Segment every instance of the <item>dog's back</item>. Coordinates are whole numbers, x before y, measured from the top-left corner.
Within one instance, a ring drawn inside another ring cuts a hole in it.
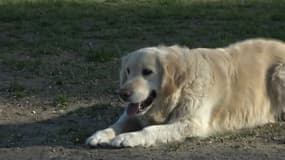
[[[285,88],[285,65],[285,44],[279,41],[271,40],[255,39],[245,41],[231,45],[228,47],[220,50],[217,54],[213,54],[209,56],[212,61],[214,75],[220,75],[219,79],[213,83],[218,83],[220,84],[213,85],[212,94],[211,96],[218,100],[213,108],[210,122],[211,130],[216,131],[233,130],[247,127],[251,127],[268,123],[273,122],[280,118],[285,109],[285,94],[282,92]],[[222,54],[227,59],[223,62],[220,60],[216,60],[216,56],[220,58]]]

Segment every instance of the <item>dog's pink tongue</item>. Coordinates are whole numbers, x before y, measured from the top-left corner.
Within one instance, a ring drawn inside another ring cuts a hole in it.
[[[130,103],[127,108],[127,113],[129,116],[133,116],[134,115],[138,112],[139,108],[139,103]]]

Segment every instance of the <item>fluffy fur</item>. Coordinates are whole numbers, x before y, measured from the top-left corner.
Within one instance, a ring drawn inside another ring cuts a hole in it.
[[[205,49],[207,48],[188,49],[186,47],[174,46],[167,47],[163,46],[144,48],[131,53],[122,58],[122,66],[120,74],[120,82],[121,90],[127,90],[130,94],[126,101],[129,103],[138,103],[146,99],[151,91],[155,91],[157,95],[150,106],[141,112],[131,116],[125,111],[117,122],[108,128],[97,132],[87,139],[86,143],[91,146],[106,145],[117,147],[152,146],[161,143],[166,143],[176,141],[181,141],[188,137],[198,136],[203,137],[223,132],[263,125],[267,123],[271,123],[284,118],[285,106],[285,65],[285,45],[282,41],[259,39],[252,39],[230,45],[224,48]],[[145,68],[152,70],[151,74],[145,75],[142,73]]]

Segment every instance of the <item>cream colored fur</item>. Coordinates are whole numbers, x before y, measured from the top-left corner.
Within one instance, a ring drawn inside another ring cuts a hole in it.
[[[87,139],[86,143],[91,146],[106,145],[117,147],[152,146],[161,143],[166,143],[176,141],[181,141],[188,137],[198,136],[203,137],[223,132],[252,127],[274,122],[282,118],[285,110],[285,91],[283,94],[285,82],[285,43],[274,40],[256,39],[252,39],[230,45],[230,46],[223,48],[208,49],[204,48],[190,49],[178,46],[173,46],[167,47],[163,46],[144,48],[131,53],[122,58],[121,79],[121,88],[127,89],[133,92],[129,102],[138,102],[145,99],[152,89],[158,93],[153,103],[146,111],[133,117],[128,116],[125,112],[116,123],[106,129],[97,132]],[[152,75],[146,77],[141,75],[143,68],[149,68],[153,70]],[[131,70],[130,74],[126,73],[127,67]]]

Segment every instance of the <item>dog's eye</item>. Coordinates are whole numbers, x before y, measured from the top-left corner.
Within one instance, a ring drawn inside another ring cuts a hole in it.
[[[130,73],[130,69],[128,67],[126,71],[127,71],[127,75],[128,74]]]
[[[153,73],[153,71],[149,69],[143,69],[142,74],[144,75],[142,76],[147,76]]]

